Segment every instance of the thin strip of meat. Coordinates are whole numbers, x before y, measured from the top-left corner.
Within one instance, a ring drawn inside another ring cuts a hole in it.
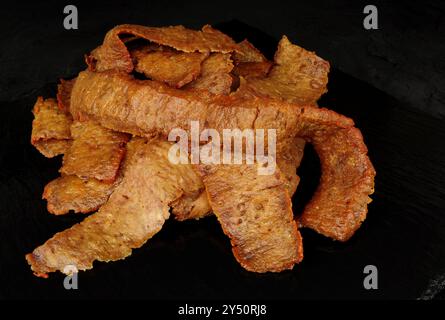
[[[121,70],[127,72],[131,72],[134,67],[129,53],[125,43],[121,40],[120,35],[131,35],[139,37],[161,45],[164,45],[185,52],[198,52],[205,53],[214,52],[229,53],[237,50],[237,45],[231,38],[208,25],[203,27],[201,31],[191,30],[181,26],[175,26],[160,28],[135,25],[119,25],[108,32],[105,37],[104,42],[99,48],[95,49],[87,59],[90,69],[99,71],[110,70]]]
[[[201,73],[201,63],[205,60],[209,53],[201,53],[197,52],[187,53],[172,50],[168,51],[162,50],[164,51],[154,51],[137,55],[135,66],[135,70],[145,75],[150,79],[164,82],[173,87],[180,88],[196,79]]]
[[[194,185],[202,187],[200,176],[193,170],[189,170],[191,165],[176,165],[169,162],[167,156],[171,143],[155,140],[146,143],[143,139],[135,138],[129,144],[129,160],[125,162],[123,179],[109,199],[97,212],[69,229],[56,234],[55,236],[26,256],[27,261],[37,276],[46,277],[48,273],[56,271],[64,272],[66,265],[73,265],[79,270],[91,269],[94,261],[113,261],[123,259],[130,255],[133,249],[140,247],[162,228],[164,222],[169,216],[169,205],[183,194],[184,190]]]
[[[271,67],[272,67],[272,63],[266,59],[262,53],[256,48],[246,39],[237,44],[240,51],[233,53],[233,58],[235,65],[235,67],[233,71],[235,75],[241,76],[246,78],[253,77],[265,77],[268,73]]]
[[[245,40],[238,44],[243,54],[235,53],[234,58],[235,62],[246,79],[241,78],[241,84],[235,95],[263,96],[289,102],[293,102],[297,96],[298,102],[306,104],[315,104],[322,94],[327,91],[326,87],[328,78],[329,67],[329,63],[312,53],[290,42],[287,37],[283,37],[279,43],[277,51],[274,58],[275,64],[267,77],[260,74],[255,74],[255,70],[249,70],[255,66],[249,66],[248,63],[263,63],[267,60],[254,46]],[[288,181],[288,185],[292,195],[298,185],[299,179],[296,173],[302,158],[305,144],[303,139],[296,138],[284,146],[280,155],[277,160],[279,166]],[[313,90],[311,83],[317,83],[318,90]],[[305,78],[306,82],[301,80],[301,76]]]
[[[238,262],[247,270],[257,272],[278,272],[288,269],[292,269],[294,265],[302,260],[303,256],[302,240],[293,217],[290,198],[285,186],[285,182],[278,169],[272,176],[258,175],[257,165],[205,165],[201,164],[197,166],[205,184],[210,204],[224,231],[231,240],[233,252]]]
[[[291,198],[296,191],[299,184],[300,180],[299,176],[297,174],[297,170],[300,165],[302,159],[304,154],[305,140],[297,137],[287,143],[281,148],[278,148],[282,151],[277,155],[277,165],[281,172],[287,184],[285,184]]]
[[[264,61],[266,62],[244,62],[237,64],[234,68],[233,73],[238,76],[240,76],[247,79],[250,78],[263,78],[267,76],[272,66],[272,62],[268,61]]]
[[[71,211],[78,213],[88,213],[98,210],[108,199],[108,198],[120,181],[120,179],[116,179],[114,182],[108,183],[93,178],[83,179],[73,175],[64,175],[50,182],[45,186],[42,198],[47,200],[47,211],[56,215],[60,215],[68,213]]]
[[[212,209],[209,204],[205,190],[203,185],[199,191],[194,194],[187,190],[182,197],[178,199],[171,204],[173,214],[178,221],[183,221],[191,219],[195,219],[197,220],[206,217],[212,213]]]
[[[52,99],[47,99],[45,100],[39,96],[33,108],[34,119],[32,125],[31,144],[37,148],[44,156],[50,158],[65,153],[69,148],[72,142],[70,128],[72,121],[71,115],[65,113],[58,109],[56,100]]]
[[[327,232],[321,228],[316,229],[321,233],[342,241],[347,240],[360,225],[367,211],[367,204],[370,200],[368,196],[373,193],[375,172],[367,154],[367,150],[359,130],[355,128],[352,120],[327,109],[296,105],[272,99],[255,97],[250,99],[230,96],[216,96],[177,90],[148,81],[136,81],[128,75],[114,72],[92,73],[87,71],[80,73],[73,90],[71,104],[71,110],[75,118],[91,118],[112,129],[144,136],[158,134],[167,136],[172,129],[179,128],[189,131],[191,120],[199,121],[201,128],[213,128],[221,134],[223,129],[231,128],[248,129],[276,129],[278,145],[296,137],[300,137],[313,144],[322,162],[322,175],[317,194],[309,204],[311,215],[331,212],[343,227],[339,229],[332,225],[336,232]],[[341,142],[341,148],[326,148],[327,138]],[[351,188],[340,188],[336,183],[347,177]],[[327,195],[333,187],[340,191],[336,195],[335,202]]]
[[[280,99],[301,104],[314,105],[321,95],[327,91],[328,74],[330,66],[328,62],[322,59],[315,54],[291,43],[284,35],[279,43],[274,59],[275,64],[270,71],[267,78],[249,78],[244,81],[241,80],[237,94],[242,95],[250,95]]]
[[[300,220],[303,226],[308,227],[330,238],[341,241],[347,241],[360,226],[366,217],[367,209],[367,204],[371,202],[369,195],[373,193],[375,172],[366,154],[368,150],[363,142],[363,137],[358,129],[352,127],[343,130],[339,130],[330,135],[314,135],[311,140],[320,158],[321,168],[322,173],[319,185],[314,195],[305,208]]]
[[[238,51],[233,53],[233,59],[235,63],[236,64],[237,64],[245,62],[266,62],[267,60],[263,54],[252,44],[246,39],[237,44],[238,46]]]
[[[212,53],[207,59],[203,61],[201,75],[194,81],[185,87],[186,88],[204,89],[214,94],[229,94],[231,90],[233,80],[231,74],[230,74],[233,68],[233,64],[230,57],[230,54],[216,53]]]
[[[73,139],[73,144],[65,153],[63,159],[63,165],[59,172],[66,175],[76,175],[82,179],[93,178],[102,181],[111,183],[116,179],[120,164],[125,154],[125,145],[129,138],[127,134],[110,130],[90,121],[83,122],[75,121],[71,127],[71,131]]]

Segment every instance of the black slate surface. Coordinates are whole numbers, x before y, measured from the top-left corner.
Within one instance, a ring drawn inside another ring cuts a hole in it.
[[[333,242],[309,230],[303,230],[305,259],[291,271],[275,274],[258,275],[243,270],[232,257],[229,243],[214,217],[180,223],[169,219],[161,232],[126,260],[107,264],[98,262],[93,270],[79,275],[79,290],[66,291],[63,287],[63,275],[56,274],[45,280],[33,277],[23,256],[54,234],[82,220],[82,216],[72,215],[57,217],[48,214],[41,196],[44,184],[57,176],[61,159],[45,159],[29,144],[32,116],[30,111],[37,95],[51,96],[55,93],[56,77],[42,88],[35,88],[28,94],[14,100],[0,102],[0,238],[0,298],[86,298],[125,297],[157,299],[234,299],[238,298],[259,299],[338,299],[347,298],[368,299],[434,298],[445,284],[445,140],[445,130],[443,121],[408,108],[390,96],[335,69],[330,76],[329,91],[320,104],[353,118],[363,133],[377,172],[376,189],[366,222],[353,238],[345,244]],[[300,189],[293,199],[295,214],[299,213],[316,185],[319,172],[316,154],[308,147],[300,172],[302,177]],[[239,22],[229,22],[218,26],[238,39],[246,37],[270,55],[275,49],[276,40]],[[379,272],[379,290],[364,290],[363,285],[363,268],[370,264],[375,265]],[[66,76],[73,75],[81,69],[73,69]]]

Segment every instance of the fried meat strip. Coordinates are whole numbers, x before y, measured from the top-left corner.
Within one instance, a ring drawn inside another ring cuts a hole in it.
[[[246,77],[244,78],[255,77],[265,77],[268,73],[271,67],[272,67],[272,63],[265,58],[264,55],[247,40],[244,40],[238,44],[239,51],[233,54],[233,58],[235,65],[235,67],[233,71],[235,75]]]
[[[199,164],[198,170],[202,176],[211,206],[225,233],[230,238],[234,255],[239,263],[247,270],[257,272],[278,272],[288,269],[292,269],[294,265],[302,260],[303,256],[302,240],[293,217],[290,198],[285,186],[285,182],[278,169],[273,175],[258,175],[257,165],[207,165]]]
[[[375,171],[366,155],[367,149],[363,141],[363,137],[358,129],[352,127],[347,129],[337,131],[336,134],[315,136],[311,139],[320,158],[322,174],[319,185],[312,199],[306,206],[300,220],[303,226],[308,227],[330,238],[341,241],[347,241],[360,226],[366,217],[367,209],[367,204],[371,202],[369,195],[373,193]]]
[[[215,96],[203,93],[197,96],[194,92],[177,90],[149,81],[136,81],[126,74],[112,72],[92,73],[87,71],[79,74],[72,94],[71,111],[75,118],[91,118],[112,129],[144,136],[159,134],[166,137],[173,128],[181,128],[189,132],[191,120],[199,121],[200,128],[212,128],[222,134],[222,130],[228,128],[249,129],[276,129],[278,145],[282,145],[295,137],[299,137],[313,144],[322,162],[322,176],[316,195],[307,206],[309,214],[315,216],[328,212],[335,216],[337,224],[331,226],[333,232],[328,232],[320,226],[321,222],[313,223],[311,227],[323,234],[342,241],[347,240],[360,225],[367,211],[367,205],[370,201],[369,195],[373,193],[375,171],[367,155],[367,150],[360,132],[354,125],[352,120],[327,109],[298,105],[267,98],[243,98],[232,96]],[[338,141],[333,149],[326,145],[327,141]],[[346,186],[338,186],[337,182],[345,179],[349,182]],[[334,200],[330,194],[333,189],[338,190]],[[282,151],[278,149],[277,154]]]
[[[122,181],[104,205],[95,213],[69,229],[56,234],[55,236],[26,256],[28,262],[36,275],[46,277],[48,273],[58,271],[64,272],[66,265],[74,265],[79,270],[92,269],[94,261],[113,261],[123,259],[130,255],[133,249],[140,247],[162,228],[164,222],[169,216],[169,205],[180,197],[186,190],[193,190],[193,185],[198,189],[203,188],[201,179],[195,171],[190,169],[190,165],[175,165],[169,162],[167,158],[170,143],[158,140],[146,141],[137,138],[130,141],[128,154],[129,158],[125,163]]]
[[[246,39],[237,44],[238,46],[238,51],[234,52],[233,55],[233,59],[236,64],[242,63],[245,62],[263,62],[267,61],[267,60],[263,54],[252,44]]]
[[[63,159],[63,165],[59,172],[66,175],[75,175],[83,179],[92,178],[102,181],[109,182],[113,182],[117,175],[120,164],[125,154],[125,144],[130,137],[126,134],[110,130],[96,123],[89,121],[83,122],[75,121],[71,127],[72,138],[74,139],[72,145],[65,153]]]
[[[179,198],[171,204],[173,214],[178,221],[182,221],[192,219],[200,219],[209,215],[213,212],[208,201],[204,186],[200,190],[195,192],[186,191],[183,196]]]
[[[202,71],[200,76],[194,81],[189,84],[186,88],[204,89],[214,94],[229,94],[231,89],[233,80],[231,74],[230,74],[233,68],[233,64],[230,57],[230,54],[217,53],[213,53],[202,63]]]
[[[64,175],[48,183],[45,187],[42,198],[47,200],[47,208],[50,213],[57,215],[65,214],[72,210],[77,213],[87,213],[95,211],[101,207],[108,199],[108,198],[120,181],[120,179],[116,179],[114,182],[110,183],[103,182],[93,178],[83,179],[73,175]]]
[[[240,76],[244,78],[262,78],[266,77],[270,70],[272,66],[272,63],[268,61],[264,61],[266,62],[244,62],[236,65],[233,71],[234,74]]]
[[[202,31],[191,30],[181,26],[175,26],[160,28],[135,25],[119,25],[108,32],[105,37],[103,44],[92,52],[87,61],[91,70],[101,71],[108,70],[121,70],[127,72],[131,72],[134,66],[127,48],[119,35],[131,35],[139,37],[161,45],[167,46],[183,52],[195,52],[208,53],[212,52],[229,53],[237,50],[237,45],[231,38],[207,25],[202,28]]]
[[[267,78],[249,78],[245,81],[241,80],[239,89],[237,93],[241,95],[251,95],[263,97],[264,96],[301,104],[314,105],[321,95],[327,91],[327,87],[329,67],[329,63],[316,55],[316,54],[291,43],[284,35],[279,43],[277,51],[274,58],[275,64],[270,71]]]
[[[236,94],[241,95],[260,96],[264,96],[289,102],[295,102],[315,105],[317,101],[323,93],[327,91],[326,87],[328,78],[329,64],[314,54],[298,46],[293,44],[284,36],[278,45],[278,49],[275,55],[275,64],[267,77],[263,75],[256,75],[250,72],[248,68],[244,69],[245,74],[241,74],[247,79],[241,79],[240,87]],[[305,144],[303,139],[296,138],[284,147],[281,154],[277,159],[280,168],[287,179],[292,195],[295,190],[299,182],[299,178],[296,173],[302,158]],[[267,60],[253,45],[246,41],[242,41],[239,45],[242,54],[238,53],[234,54],[235,63],[240,67],[242,63],[255,62],[263,62]],[[312,83],[317,83],[318,90],[312,90]]]
[[[201,63],[205,60],[209,53],[192,52],[188,53],[170,50],[163,50],[161,51],[156,51],[148,52],[145,54],[138,54],[134,60],[136,60],[135,69],[138,72],[142,73],[153,80],[164,82],[173,87],[180,88],[196,79],[201,73]]]
[[[36,149],[46,157],[50,158],[64,153],[68,150],[72,142],[71,138],[70,127],[72,122],[72,118],[70,115],[63,112],[58,108],[57,103],[54,99],[47,99],[45,101],[42,97],[38,97],[33,109],[34,119],[32,125],[31,144],[36,147]]]

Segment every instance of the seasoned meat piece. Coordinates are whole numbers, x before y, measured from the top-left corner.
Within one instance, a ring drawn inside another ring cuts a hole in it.
[[[44,100],[42,97],[38,97],[33,109],[34,119],[32,125],[31,143],[46,157],[50,158],[65,153],[72,143],[70,129],[72,121],[71,115],[65,113],[58,108],[56,100],[52,99],[48,99]]]

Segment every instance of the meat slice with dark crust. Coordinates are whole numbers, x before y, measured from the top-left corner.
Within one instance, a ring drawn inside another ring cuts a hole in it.
[[[50,158],[64,153],[68,150],[72,143],[71,136],[70,127],[72,123],[72,116],[58,109],[56,100],[52,99],[48,99],[44,100],[42,97],[38,97],[33,109],[34,119],[32,125],[31,144],[46,157]]]
[[[203,187],[200,177],[194,170],[190,170],[190,165],[183,164],[176,165],[169,162],[167,156],[171,143],[155,140],[146,143],[143,139],[133,139],[129,144],[129,160],[125,161],[123,179],[105,204],[97,212],[69,229],[56,234],[55,236],[26,256],[27,261],[37,276],[46,277],[48,273],[58,271],[64,272],[66,265],[73,265],[79,270],[92,269],[94,261],[113,261],[123,259],[130,255],[133,249],[140,247],[163,227],[164,222],[169,216],[169,205],[183,194],[186,189],[194,185]]]
[[[63,165],[59,172],[66,175],[75,175],[83,179],[92,178],[102,181],[109,182],[113,182],[117,175],[120,164],[125,154],[125,144],[129,139],[129,135],[107,129],[96,123],[89,121],[83,122],[75,121],[71,127],[73,143],[64,155],[63,160]]]
[[[196,166],[203,179],[210,204],[224,231],[231,240],[233,253],[240,264],[247,270],[257,272],[278,272],[288,269],[292,269],[294,265],[302,260],[303,256],[302,240],[293,217],[290,198],[285,186],[285,182],[278,169],[273,175],[258,175],[257,165],[207,165],[201,164]]]
[[[317,195],[309,204],[311,215],[316,215],[330,211],[344,228],[331,227],[337,232],[326,232],[321,227],[319,232],[343,241],[349,238],[360,225],[367,211],[367,204],[370,200],[368,196],[373,193],[375,171],[367,155],[367,149],[359,130],[355,128],[352,120],[327,109],[298,105],[267,98],[243,98],[231,96],[216,96],[172,89],[149,81],[136,81],[127,75],[109,72],[101,73],[81,72],[73,89],[71,110],[75,118],[91,118],[110,128],[139,135],[148,135],[159,134],[166,137],[173,128],[180,128],[189,131],[191,120],[199,121],[200,128],[213,128],[221,134],[223,129],[231,128],[246,129],[277,129],[277,146],[287,143],[297,136],[313,144],[322,162],[322,175]],[[347,177],[353,188],[339,188],[334,203],[328,194],[332,188],[338,188],[337,182]],[[340,150],[338,143],[334,149],[326,149],[327,138],[342,142]],[[278,147],[277,156],[282,151]],[[346,166],[340,163],[354,164]]]

